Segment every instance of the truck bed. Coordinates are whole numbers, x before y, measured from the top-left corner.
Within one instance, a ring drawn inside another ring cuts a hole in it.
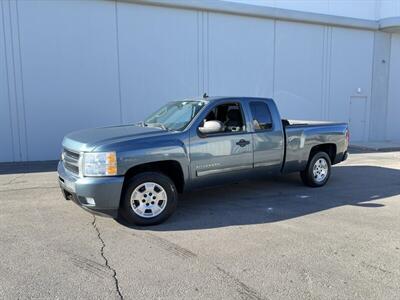
[[[344,154],[345,149],[347,149],[346,132],[348,125],[344,123],[321,121],[289,120],[283,118],[282,121],[286,141],[284,166],[282,172],[287,173],[304,169],[307,163],[312,148],[316,146],[327,145],[334,145],[335,153],[334,157],[331,157],[332,165],[340,161]]]
[[[335,122],[329,121],[320,121],[300,120],[296,120],[282,119],[282,123],[284,126],[285,127],[290,127],[309,126],[315,126],[334,125],[346,125],[346,123]]]

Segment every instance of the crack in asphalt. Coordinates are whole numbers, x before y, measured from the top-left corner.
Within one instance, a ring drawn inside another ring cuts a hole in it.
[[[110,263],[104,253],[104,250],[106,245],[102,237],[99,229],[96,223],[96,217],[97,216],[93,215],[93,222],[91,223],[93,227],[97,233],[97,236],[101,243],[100,255],[101,255],[105,262],[105,267],[109,269],[112,273],[112,276],[114,281],[117,294],[120,299],[123,300],[124,298],[120,290],[119,283],[117,276],[116,270],[108,264]]]

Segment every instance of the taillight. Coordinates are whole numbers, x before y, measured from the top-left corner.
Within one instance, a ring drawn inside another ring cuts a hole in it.
[[[349,145],[350,135],[349,129],[347,127],[346,132],[346,137],[347,145]]]

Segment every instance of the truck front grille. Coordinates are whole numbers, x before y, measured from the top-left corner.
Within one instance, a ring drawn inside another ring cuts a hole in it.
[[[79,175],[79,164],[80,154],[64,148],[63,151],[63,161],[65,169],[77,175]]]

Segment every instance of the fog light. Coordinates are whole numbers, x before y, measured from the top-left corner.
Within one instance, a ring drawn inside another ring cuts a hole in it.
[[[95,201],[94,198],[86,197],[85,200],[86,198],[86,202],[89,206],[90,205],[94,206],[95,205]]]

